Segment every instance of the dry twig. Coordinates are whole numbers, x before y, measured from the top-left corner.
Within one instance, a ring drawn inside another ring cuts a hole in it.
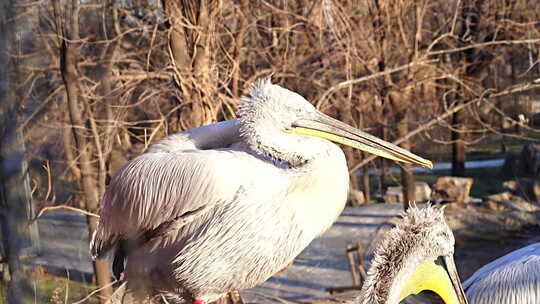
[[[55,206],[50,206],[42,208],[38,213],[30,222],[33,222],[38,219],[45,213],[51,211],[64,209],[78,212],[85,215],[94,217],[98,218],[101,217],[97,214],[78,208],[67,205],[59,205]]]

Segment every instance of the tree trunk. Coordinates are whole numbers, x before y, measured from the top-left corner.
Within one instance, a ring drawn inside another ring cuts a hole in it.
[[[468,44],[472,44],[480,42],[484,39],[492,39],[486,35],[482,40],[479,26],[483,11],[484,0],[463,0],[460,11],[459,36],[461,40]],[[465,176],[466,148],[466,119],[464,111],[459,111],[453,114],[451,135],[452,141],[452,176]],[[471,79],[478,78],[478,73],[482,70],[478,66],[490,66],[491,60],[485,61],[486,57],[482,50],[471,49],[462,53],[457,59],[457,65],[454,61],[451,68],[459,70],[461,79]],[[458,92],[464,93],[456,96],[458,99],[456,106],[462,105],[465,94],[463,87]]]
[[[363,169],[362,180],[364,195],[365,199],[365,203],[368,204],[371,202],[370,180],[368,170],[368,165],[365,165]]]
[[[452,115],[452,122],[453,130],[451,131],[452,147],[452,176],[456,176],[461,177],[465,176],[465,171],[466,151],[465,142],[462,138],[466,135],[463,132],[462,112],[458,111]]]
[[[388,162],[385,158],[381,157],[379,158],[380,166],[379,186],[380,196],[382,197],[384,196],[384,192],[386,185],[386,175],[388,171]],[[381,119],[381,125],[380,138],[386,141],[388,141],[388,134],[387,121],[388,123],[387,115],[388,111],[384,111],[383,113],[383,117]]]
[[[371,203],[371,193],[369,172],[369,167],[371,163],[367,163],[362,169],[362,178],[361,176],[362,184],[362,188],[363,188],[365,204],[367,204]],[[362,129],[364,126],[364,120],[362,114],[361,114],[359,118],[358,125],[359,129]],[[368,155],[367,153],[363,152],[358,152],[360,156],[361,159],[365,159]]]
[[[211,35],[216,16],[215,2],[208,0],[195,1],[183,0],[162,0],[163,5],[171,32],[169,36],[170,55],[175,71],[175,81],[181,93],[181,103],[185,103],[186,107],[181,112],[176,125],[181,129],[189,129],[214,122],[217,116],[216,105],[211,103],[216,101],[215,95],[217,86],[213,79],[211,61]]]
[[[354,190],[358,190],[359,186],[358,176],[356,172],[353,172],[349,174],[350,178],[349,187]],[[346,147],[345,150],[346,158],[348,161],[348,163],[355,163],[356,156],[356,152],[352,148]],[[350,200],[351,206],[356,207],[362,205],[360,204],[362,203],[355,199],[351,199],[353,200]]]
[[[117,54],[120,47],[119,42],[115,40],[121,33],[118,17],[118,9],[114,0],[109,0],[110,9],[106,10],[110,13],[112,25],[114,29],[114,36],[111,38],[112,42],[104,48],[104,52],[102,61],[106,63],[103,66],[103,75],[101,76],[100,91],[102,97],[104,101],[100,107],[99,105],[94,106],[94,111],[88,115],[97,115],[102,114],[108,122],[103,132],[99,132],[94,119],[92,116],[95,145],[97,149],[97,153],[99,166],[98,179],[99,197],[102,197],[105,192],[106,188],[108,174],[110,173],[109,164],[116,137],[119,129],[119,121],[125,121],[123,117],[126,112],[125,108],[119,106],[115,112],[120,114],[115,116],[113,113],[114,106],[119,104],[117,100],[120,99],[112,93],[116,84],[113,78],[113,69],[117,61]]]
[[[39,239],[37,222],[29,222],[35,217],[35,213],[30,196],[30,186],[25,155],[25,146],[21,129],[17,130],[18,125],[16,119],[6,119],[12,116],[15,111],[4,112],[3,108],[0,115],[4,124],[9,127],[2,131],[0,153],[2,169],[1,178],[2,182],[0,190],[1,204],[1,230],[3,243],[11,278],[8,285],[8,304],[29,303],[34,303],[34,292],[24,268],[28,258],[35,256],[39,250]],[[7,103],[16,99],[2,99]]]
[[[8,54],[22,55],[17,52],[20,45],[19,35],[15,35],[20,28],[21,24],[25,22],[25,18],[13,18],[14,14],[11,6],[13,1],[9,1],[0,14],[0,40],[4,42],[0,46],[0,110],[0,216],[2,259],[7,263],[9,270],[9,279],[7,294],[7,304],[19,304],[34,303],[34,293],[30,280],[25,270],[25,264],[28,265],[28,259],[36,255],[39,250],[39,237],[37,223],[30,221],[35,215],[30,193],[30,187],[23,134],[18,123],[18,114],[19,102],[24,95],[16,85],[21,77],[18,71],[19,60],[17,56],[10,58]],[[15,75],[11,75],[14,70]]]
[[[397,126],[398,138],[405,137],[409,131],[408,122],[409,124],[409,117],[408,100],[412,99],[408,93],[405,97],[402,93],[395,91],[389,92],[389,100],[394,110],[395,116],[395,122]],[[401,166],[401,179],[403,199],[403,203],[404,211],[408,209],[411,202],[415,200],[414,178],[411,165],[402,163]],[[411,145],[410,140],[406,140],[399,145],[406,150],[411,150]]]
[[[68,107],[69,118],[72,128],[73,136],[76,148],[78,152],[78,165],[80,169],[81,176],[79,180],[83,191],[86,210],[96,213],[99,205],[99,196],[97,184],[97,177],[95,169],[92,165],[92,158],[87,139],[86,128],[82,116],[79,90],[77,64],[76,60],[78,51],[77,46],[74,41],[80,40],[78,26],[79,1],[72,0],[69,32],[63,28],[59,1],[53,2],[57,26],[59,36],[68,38],[61,40],[60,61],[60,69],[66,90]],[[106,260],[98,260],[93,263],[97,283],[100,290],[101,300],[103,304],[112,294],[111,277]],[[96,229],[96,219],[92,217],[87,216],[90,237]]]
[[[248,0],[240,0],[236,8],[241,12],[239,15],[240,21],[239,29],[234,38],[235,42],[234,51],[234,61],[232,83],[232,93],[235,98],[239,98],[241,94],[240,86],[241,72],[240,63],[244,61],[244,37],[247,31],[248,27],[248,16],[246,15],[250,9],[249,5]]]
[[[353,110],[350,99],[346,98],[342,98],[338,100],[339,104],[339,119],[345,123],[350,125],[355,126],[355,122],[353,116],[352,117]],[[356,163],[358,152],[352,148],[348,147],[344,147],[346,158],[349,164],[353,164]],[[350,188],[356,190],[359,188],[359,184],[357,172],[353,172],[349,174],[350,176]],[[359,206],[361,203],[354,199],[350,202],[352,206]]]

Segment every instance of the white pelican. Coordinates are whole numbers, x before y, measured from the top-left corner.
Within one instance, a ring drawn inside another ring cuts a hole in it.
[[[349,184],[349,178],[344,152],[331,141],[347,145],[394,160],[431,167],[433,163],[396,146],[353,128],[320,112],[300,95],[264,80],[252,86],[250,97],[242,100],[237,120],[226,121],[168,136],[148,148],[146,152],[127,163],[112,179],[103,197],[100,221],[91,244],[91,253],[94,258],[104,257],[107,252],[114,252],[113,271],[117,277],[124,272],[126,295],[137,298],[162,294],[171,301],[183,301],[201,303],[214,301],[230,291],[246,289],[257,285],[288,265],[314,238],[323,232],[334,222],[345,206]]]
[[[540,243],[535,243],[519,249],[497,259],[482,267],[478,270],[467,280],[463,284],[468,298],[471,304],[485,304],[489,303],[504,304],[536,304],[540,303]]]
[[[447,304],[466,304],[467,302],[458,276],[453,257],[455,240],[452,232],[444,220],[443,210],[428,205],[424,208],[411,207],[403,214],[403,218],[397,222],[395,227],[386,234],[375,250],[373,258],[360,294],[349,303],[368,304],[397,304],[408,296],[427,290],[435,292]]]

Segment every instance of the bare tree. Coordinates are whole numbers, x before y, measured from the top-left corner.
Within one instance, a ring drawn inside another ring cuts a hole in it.
[[[92,212],[97,212],[99,206],[100,196],[96,171],[94,167],[90,149],[90,144],[87,140],[88,137],[85,122],[82,116],[82,109],[84,102],[81,95],[78,81],[80,77],[77,66],[78,50],[77,41],[80,41],[79,18],[79,14],[80,4],[78,0],[74,0],[70,2],[69,19],[65,21],[62,17],[63,13],[60,7],[59,1],[53,1],[57,34],[59,38],[60,52],[60,69],[62,77],[66,90],[68,111],[76,149],[79,161],[77,163],[79,170],[81,187],[83,191],[85,199],[82,207]],[[107,260],[98,260],[93,262],[96,277],[103,303],[112,295],[111,278]],[[87,215],[89,232],[91,236],[97,227],[97,219]]]
[[[19,71],[20,60],[9,56],[9,54],[20,54],[22,39],[13,29],[23,28],[27,25],[24,19],[14,18],[16,11],[14,4],[18,4],[17,1],[8,1],[0,11],[0,39],[4,42],[0,48],[0,98],[2,102],[0,106],[0,196],[0,235],[3,263],[7,263],[9,274],[3,276],[9,278],[7,296],[8,303],[33,303],[31,283],[27,276],[28,264],[39,252],[39,244],[37,224],[30,221],[34,216],[34,206],[32,202],[28,171],[28,162],[23,132],[20,127],[21,115],[17,100],[24,96],[21,86],[16,85],[23,79],[23,75]]]
[[[177,122],[181,129],[187,129],[214,122],[217,117],[215,109],[217,81],[212,49],[216,46],[214,42],[215,23],[217,22],[220,1],[207,0],[199,1],[189,1],[163,0],[163,4],[169,25],[170,30],[169,41],[169,49],[171,60],[175,74],[175,81],[181,94],[178,101],[185,107],[179,114]]]

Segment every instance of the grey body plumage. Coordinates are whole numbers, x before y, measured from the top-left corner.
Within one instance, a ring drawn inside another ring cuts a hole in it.
[[[535,304],[540,303],[540,243],[535,243],[519,249],[512,252],[489,263],[478,270],[468,279],[463,284],[468,298],[471,304],[485,304],[489,303],[506,304]]]

